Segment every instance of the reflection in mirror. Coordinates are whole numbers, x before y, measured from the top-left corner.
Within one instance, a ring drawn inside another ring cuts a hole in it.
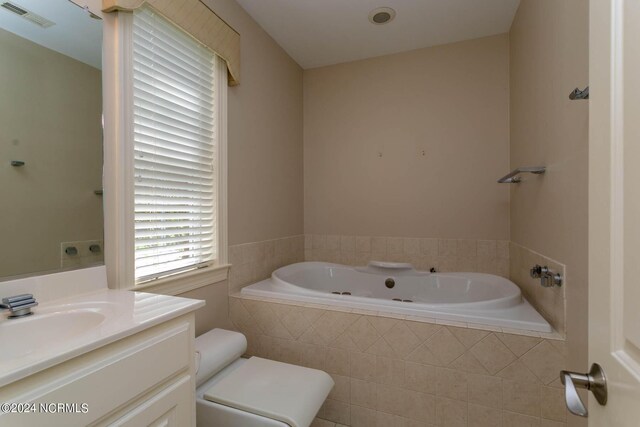
[[[0,0],[0,148],[0,280],[39,273],[86,267],[103,262],[102,158],[102,122],[101,58],[102,26],[101,20],[67,0]]]

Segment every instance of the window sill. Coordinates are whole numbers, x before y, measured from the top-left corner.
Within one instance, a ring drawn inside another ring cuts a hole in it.
[[[175,296],[187,292],[203,287],[224,281],[228,279],[228,274],[231,264],[223,264],[192,271],[177,275],[156,280],[152,282],[135,286],[129,290],[136,291],[156,293]]]

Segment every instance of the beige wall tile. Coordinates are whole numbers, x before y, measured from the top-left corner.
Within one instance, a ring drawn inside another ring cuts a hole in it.
[[[329,373],[343,375],[350,375],[350,367],[349,354],[347,350],[327,347],[326,352],[326,356],[324,369]]]
[[[376,425],[376,410],[366,408],[359,406],[351,405],[351,427],[372,427]],[[375,395],[375,388],[374,393]]]
[[[356,237],[354,236],[341,236],[340,239],[340,251],[343,252],[355,252],[356,250]]]
[[[340,249],[340,236],[334,235],[327,235],[326,238],[326,245],[325,249],[329,250],[330,251],[339,251]]]
[[[457,254],[457,240],[453,239],[438,239],[438,255],[445,257],[455,257]]]
[[[543,384],[549,384],[558,379],[559,371],[565,368],[565,362],[564,358],[559,351],[546,340],[545,340],[521,357],[522,363],[538,377]]]
[[[281,317],[280,321],[289,332],[293,338],[297,339],[298,338],[311,327],[311,324],[303,314],[305,310],[303,307],[295,307],[282,317]]]
[[[406,255],[419,255],[420,253],[420,239],[416,238],[404,238],[403,241],[403,253]]]
[[[456,256],[461,257],[477,257],[477,241],[469,239],[458,239],[457,242]]]
[[[430,365],[441,365],[439,358],[433,353],[431,351],[428,345],[428,343],[424,343],[406,357],[406,360],[423,364]]]
[[[451,363],[448,367],[455,369],[460,370],[467,373],[476,374],[490,374],[487,370],[475,357],[471,352],[467,352]]]
[[[539,417],[540,415],[540,394],[539,385],[522,382],[503,380],[503,406],[505,410],[522,414]]]
[[[326,235],[313,235],[312,238],[312,249],[315,250],[326,250]]]
[[[376,409],[377,399],[377,385],[374,383],[360,380],[352,378],[350,383],[351,387],[351,404],[371,409]]]
[[[497,373],[496,375],[501,378],[509,380],[519,381],[523,381],[536,384],[540,384],[540,380],[524,365],[520,359],[518,359],[502,370]]]
[[[541,419],[541,427],[566,427],[566,423],[549,420],[543,419]]]
[[[351,378],[346,376],[342,376],[333,374],[331,376],[334,381],[335,385],[330,392],[328,398],[342,402],[351,403]]]
[[[403,321],[415,335],[421,340],[425,340],[431,337],[443,327],[434,323],[419,322],[409,321]]]
[[[299,338],[299,341],[309,344],[320,345],[327,345],[327,341],[318,334],[313,327],[309,327]]]
[[[375,381],[377,370],[377,356],[374,355],[356,352],[350,352],[350,377],[372,382]]]
[[[420,238],[420,251],[421,255],[430,257],[434,257],[438,255],[438,239],[432,238]]]
[[[348,328],[347,332],[352,340],[361,351],[365,351],[378,340],[381,336],[368,320],[368,316],[362,316]]]
[[[325,310],[305,306],[303,312],[304,317],[310,322],[313,324],[319,318],[324,314]]]
[[[520,414],[507,411],[503,411],[503,427],[540,427],[540,418],[536,417],[528,416]]]
[[[344,312],[331,311],[327,311],[313,324],[315,331],[328,342],[335,340],[339,336],[346,331],[347,328],[357,320],[359,316]]]
[[[461,401],[467,401],[468,397],[468,390],[467,375],[463,372],[445,368],[436,368],[437,382],[436,394],[441,397],[444,397]]]
[[[510,252],[513,258],[509,260],[510,266],[509,278],[519,286],[531,304],[551,323],[555,330],[561,334],[565,334],[566,315],[565,310],[566,271],[565,266],[549,258],[543,256],[527,248],[518,245],[511,242],[510,247]],[[530,278],[529,271],[535,264],[547,266],[553,271],[561,273],[565,280],[565,282],[562,287],[544,288],[540,286],[540,279]]]
[[[482,259],[493,259],[497,257],[497,242],[493,240],[477,240],[477,256]]]
[[[315,369],[319,369],[321,370],[325,369],[326,363],[326,346],[320,346],[300,343],[301,351],[301,357],[300,364],[303,366]]]
[[[397,322],[393,327],[386,332],[383,336],[386,342],[391,346],[398,358],[404,358],[410,354],[421,342],[419,338],[412,332],[404,322]]]
[[[371,252],[377,254],[383,254],[383,255],[387,253],[387,238],[385,237],[371,237]]]
[[[471,348],[472,353],[489,372],[491,374],[495,374],[506,367],[516,359],[512,352],[492,333]]]
[[[323,419],[346,425],[350,425],[350,404],[330,399],[327,399],[324,403],[319,412],[318,416]]]
[[[395,324],[399,322],[399,320],[386,317],[377,316],[369,318],[370,322],[379,333],[383,335],[391,329]]]
[[[468,349],[487,336],[489,332],[485,330],[454,327],[447,327],[460,342]]]
[[[468,398],[469,402],[472,403],[494,408],[501,409],[502,407],[502,379],[497,377],[491,376],[470,374],[468,377],[468,387],[469,391]]]
[[[404,381],[405,373],[405,362],[402,360],[378,356],[376,360],[376,372],[375,381],[379,383],[398,386],[402,386]]]
[[[469,403],[468,410],[468,427],[497,427],[502,425],[502,411],[494,408]]]
[[[456,265],[455,270],[461,272],[478,272],[478,261],[476,257],[470,257],[458,256],[456,260]]]
[[[376,427],[405,427],[405,419],[399,416],[378,411],[376,414]]]
[[[404,252],[404,239],[400,237],[388,237],[387,240],[387,253],[391,255],[396,254],[403,254]]]
[[[349,336],[348,333],[344,332],[335,339],[328,344],[329,347],[338,348],[344,349],[350,351],[359,351],[358,347],[354,343]]]
[[[458,401],[439,397],[436,398],[436,423],[438,426],[457,427],[466,427],[468,419],[468,407],[467,402]]]
[[[405,365],[403,387],[409,389],[431,394],[436,394],[437,384],[436,368],[435,367],[412,362],[406,362]]]
[[[335,427],[335,423],[330,421],[319,418],[315,418],[312,422],[310,426],[311,427]]]
[[[374,260],[378,258],[369,252],[356,252],[355,259],[355,265],[362,266],[366,266],[372,260]]]
[[[426,341],[426,344],[429,349],[438,359],[441,365],[446,366],[462,355],[465,351],[464,347],[447,328],[442,328]]]
[[[232,320],[247,329],[250,349],[258,356],[325,370],[333,376],[336,384],[319,415],[323,419],[346,425],[383,420],[401,426],[482,425],[502,417],[506,426],[526,425],[531,422],[538,427],[542,416],[554,421],[567,420],[559,395],[563,391],[555,385],[544,388],[537,376],[524,364],[525,359],[544,378],[547,371],[555,368],[540,362],[539,354],[554,352],[563,360],[564,345],[537,338],[421,322],[245,299],[234,297],[230,303]],[[311,325],[296,339],[297,331],[287,339],[265,334],[273,328],[258,328],[259,319],[286,325],[290,321]],[[316,330],[323,330],[325,337],[332,337],[337,333],[344,331],[329,343]],[[360,350],[372,340],[369,336],[379,338],[365,351]],[[518,353],[527,352],[518,359],[513,354],[507,344]],[[506,363],[503,369],[493,372]]]
[[[567,409],[565,403],[564,389],[560,388],[542,386],[540,387],[541,397],[541,418],[563,422],[567,421]]]
[[[404,390],[398,387],[395,387],[382,384],[378,384],[376,387],[377,396],[376,405],[377,410],[383,412],[396,415],[403,415],[405,407],[405,397]]]
[[[370,347],[364,352],[372,354],[379,356],[390,358],[398,358],[397,354],[391,347],[383,337],[381,337]]]
[[[507,334],[501,333],[497,333],[496,336],[513,352],[516,357],[520,357],[526,353],[539,343],[542,339],[535,337],[531,337],[520,335]]]
[[[436,398],[434,395],[421,393],[416,391],[404,389],[402,394],[403,406],[401,415],[414,420],[425,422],[434,420],[436,416]]]
[[[497,241],[496,248],[496,257],[500,259],[508,259],[510,256],[509,250],[510,246],[509,241]]]

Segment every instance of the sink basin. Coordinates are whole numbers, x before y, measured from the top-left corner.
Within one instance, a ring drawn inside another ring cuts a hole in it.
[[[86,309],[78,309],[44,313],[37,313],[27,317],[18,319],[10,319],[0,322],[0,342],[2,342],[2,353],[0,359],[9,359],[28,356],[29,354],[36,353],[59,346],[63,343],[67,343],[71,340],[89,333],[97,328],[106,318],[104,314],[97,311]]]
[[[42,303],[34,309],[34,314],[25,318],[7,319],[4,313],[0,314],[0,390],[6,385],[77,357],[192,311],[204,305],[203,301],[123,290],[102,289],[97,291],[74,295]]]

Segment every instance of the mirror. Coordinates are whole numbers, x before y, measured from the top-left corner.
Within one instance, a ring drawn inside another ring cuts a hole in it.
[[[102,154],[102,79],[101,73],[102,39],[102,20],[68,0],[0,0],[0,140],[0,281],[30,275],[87,267],[103,263]]]

